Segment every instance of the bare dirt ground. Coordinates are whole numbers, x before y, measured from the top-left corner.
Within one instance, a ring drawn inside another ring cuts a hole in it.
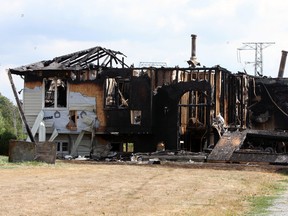
[[[10,165],[0,166],[0,188],[1,192],[0,201],[0,215],[122,215],[214,215],[245,215],[251,208],[248,200],[252,197],[260,195],[269,195],[271,188],[275,183],[288,177],[275,172],[275,168],[271,166],[265,168],[257,166],[239,165],[209,165],[205,164],[195,165],[130,165],[124,164],[78,163],[66,163],[57,161],[55,165],[28,166]]]

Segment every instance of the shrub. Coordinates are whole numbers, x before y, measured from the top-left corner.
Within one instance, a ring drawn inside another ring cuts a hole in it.
[[[16,136],[12,133],[8,131],[3,132],[0,136],[0,155],[7,155],[8,157],[9,153],[9,141],[12,139],[16,139]]]

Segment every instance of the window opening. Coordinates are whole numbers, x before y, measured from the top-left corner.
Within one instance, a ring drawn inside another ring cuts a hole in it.
[[[111,143],[111,147],[110,151],[113,152],[121,152],[122,151],[121,146],[123,149],[122,143]]]
[[[75,73],[71,72],[70,77],[72,81],[75,81],[77,77],[77,75]]]
[[[68,154],[69,154],[69,146],[68,142],[63,142],[59,141],[61,142],[56,142],[57,146],[57,156],[63,157]]]
[[[125,143],[119,142],[114,142],[116,143],[111,143],[111,147],[113,147],[109,150],[112,151],[120,152],[129,153],[134,152],[134,143],[128,142],[123,142]]]
[[[91,72],[90,70],[89,77],[90,80],[95,80],[97,77],[97,71],[96,70],[92,70]]]
[[[134,143],[123,143],[123,152],[134,152]]]
[[[45,107],[54,107],[55,90],[53,82],[53,80],[45,80]]]
[[[106,106],[112,107],[116,105],[116,94],[115,92],[117,91],[116,86],[116,82],[114,78],[109,78],[107,79],[106,80],[106,98],[105,102]]]
[[[105,88],[105,107],[114,108],[127,108],[129,105],[130,85],[130,84],[129,80],[122,79],[108,78],[106,79]]]
[[[133,125],[141,125],[141,110],[132,110],[130,111],[131,123]]]
[[[62,152],[68,152],[68,143],[67,142],[63,142],[62,145]]]
[[[77,111],[75,110],[70,110],[69,113],[69,121],[67,125],[66,124],[66,128],[73,131],[77,130]]]
[[[44,79],[45,91],[45,101],[44,106],[47,108],[53,108],[66,107],[67,105],[67,84],[66,80],[59,79],[55,78]]]
[[[84,81],[88,80],[89,76],[89,72],[87,71],[83,72],[81,72],[80,77],[80,81]]]

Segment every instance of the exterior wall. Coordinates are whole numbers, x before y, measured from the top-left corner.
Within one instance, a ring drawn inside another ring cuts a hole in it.
[[[83,83],[81,84],[70,84],[70,90],[71,94],[73,91],[74,93],[81,92],[83,96],[90,97],[92,101],[92,98],[94,98],[95,102],[93,109],[96,111],[96,114],[100,123],[100,126],[97,131],[99,132],[104,131],[104,127],[106,126],[106,119],[104,113],[104,99],[103,86],[98,84],[98,85],[94,83]],[[77,100],[76,102],[73,96],[72,97],[72,102],[68,101],[71,107],[75,105],[74,103],[77,103]]]
[[[94,89],[92,84],[70,85],[69,87],[70,91],[68,91],[68,103],[67,108],[43,108],[43,95],[44,95],[42,83],[38,81],[36,82],[31,82],[25,83],[24,91],[23,95],[24,105],[24,112],[28,122],[28,126],[32,127],[40,111],[43,110],[44,112],[44,120],[48,134],[53,132],[54,128],[58,130],[58,133],[70,133],[71,131],[66,127],[69,121],[69,111],[73,110],[76,114],[77,118],[77,129],[72,131],[74,132],[72,133],[79,132],[84,129],[95,119],[96,97],[92,95]]]
[[[79,133],[83,130],[91,131],[94,125],[96,114],[96,98],[103,99],[103,92],[101,97],[96,96],[95,92],[99,94],[99,88],[93,83],[69,84],[67,94],[67,107],[53,108],[43,108],[44,102],[44,94],[43,83],[39,81],[32,82],[26,82],[24,86],[23,98],[24,102],[23,108],[29,127],[32,128],[37,118],[38,115],[42,110],[44,114],[43,119],[46,130],[46,139],[48,140],[55,128],[59,134],[53,142],[69,143],[69,151],[76,140]],[[89,155],[91,148],[91,134],[88,138],[84,136],[78,148],[77,152],[81,155]],[[72,118],[71,114],[75,115],[74,119],[76,127],[69,127]],[[99,109],[100,111],[99,117],[103,111],[103,109]],[[36,134],[36,140],[40,137]],[[73,135],[69,137],[64,134]],[[100,118],[104,121],[104,117]]]

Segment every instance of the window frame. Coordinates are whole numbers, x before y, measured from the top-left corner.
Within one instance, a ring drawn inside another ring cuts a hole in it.
[[[42,105],[43,109],[55,109],[59,110],[63,109],[67,109],[68,105],[68,89],[69,87],[67,79],[63,79],[56,77],[52,77],[54,78],[48,77],[50,78],[44,78],[43,81],[43,94]],[[55,84],[54,95],[54,102],[53,106],[46,106],[46,101],[45,103],[46,97],[46,86],[47,80],[51,80],[51,82],[54,81],[54,83],[57,83],[58,80],[60,80],[64,82],[66,86],[66,99],[65,97],[66,101],[65,106],[59,106],[58,99],[59,94],[58,89]]]
[[[55,141],[56,147],[56,152],[57,156],[64,157],[65,155],[69,155],[70,150],[70,146],[68,141],[63,141],[59,140],[61,141],[57,140],[59,141]]]

